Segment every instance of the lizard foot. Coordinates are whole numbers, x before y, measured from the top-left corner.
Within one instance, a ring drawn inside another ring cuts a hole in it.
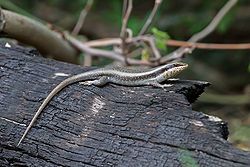
[[[85,81],[83,82],[79,82],[79,84],[86,86],[88,86],[93,85],[94,81]]]
[[[150,83],[150,85],[157,88],[161,88],[165,90],[165,88],[173,86],[172,84],[162,84],[155,82],[157,83]]]

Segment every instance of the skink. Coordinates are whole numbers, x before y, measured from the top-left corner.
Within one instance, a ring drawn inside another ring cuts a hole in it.
[[[108,83],[112,83],[127,86],[144,86],[151,85],[151,86],[164,88],[164,85],[160,84],[164,81],[178,74],[189,66],[184,63],[178,62],[164,65],[154,68],[147,70],[136,70],[128,69],[120,67],[108,68],[104,68],[98,69],[75,75],[66,79],[56,86],[49,94],[45,99],[35,114],[18,143],[17,146],[21,145],[20,144],[26,136],[29,131],[43,110],[54,96],[64,88],[69,85],[77,82],[84,81],[86,85],[102,86]]]

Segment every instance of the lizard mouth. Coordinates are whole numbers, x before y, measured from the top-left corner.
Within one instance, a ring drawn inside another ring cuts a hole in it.
[[[172,69],[173,73],[174,76],[178,74],[184,70],[188,67],[188,64],[184,63],[178,63],[176,67]]]
[[[169,78],[177,75],[188,67],[188,64],[180,62],[176,63],[175,63],[173,68],[170,69],[166,71],[166,78]]]
[[[188,64],[180,62],[177,63],[176,64],[175,62],[174,67],[178,68],[179,67],[184,68],[184,69],[188,67]]]

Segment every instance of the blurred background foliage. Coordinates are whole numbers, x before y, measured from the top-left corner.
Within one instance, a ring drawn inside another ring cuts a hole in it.
[[[182,78],[208,81],[212,84],[194,105],[194,109],[208,114],[217,116],[228,122],[230,134],[229,139],[237,146],[246,150],[250,150],[250,83],[250,50],[200,50],[196,49],[192,54],[188,56],[184,61],[189,63],[190,67],[186,72],[182,74]],[[228,0],[213,1],[207,0],[192,0],[188,1],[180,0],[164,0],[155,19],[154,26],[170,35],[170,38],[180,40],[186,40],[193,34],[199,31],[207,25],[218,11]],[[37,20],[43,20],[64,29],[71,31],[77,21],[79,15],[87,0],[76,0],[72,1],[64,0],[0,0],[0,5],[4,8],[17,12]],[[121,25],[122,0],[114,0],[104,1],[96,0],[93,7],[88,15],[85,23],[80,34],[87,37],[89,40],[94,39],[108,37],[118,37]],[[250,0],[240,0],[237,4],[226,16],[220,23],[215,32],[205,38],[202,42],[213,43],[250,43]],[[133,9],[129,22],[128,27],[132,29],[134,34],[137,34],[144,23],[154,4],[154,0],[143,1],[141,0],[134,0]],[[176,48],[168,48],[168,53]],[[207,98],[209,94],[214,96]],[[244,103],[240,103],[242,98]],[[220,94],[220,96],[215,95]]]

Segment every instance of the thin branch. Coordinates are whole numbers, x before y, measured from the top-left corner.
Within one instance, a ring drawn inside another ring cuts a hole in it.
[[[159,51],[155,45],[155,42],[153,37],[144,35],[145,36],[141,35],[143,36],[139,36],[132,38],[128,38],[126,41],[127,44],[131,44],[132,43],[136,44],[138,42],[142,41],[148,43],[154,55],[156,60],[160,59],[161,57],[161,55]],[[114,45],[121,45],[122,41],[120,38],[106,38],[104,39],[94,40],[87,42],[83,43],[86,45],[90,47],[100,47]]]
[[[121,61],[123,61],[123,57],[120,55],[112,51],[101,50],[99,49],[92,48],[86,45],[85,45],[80,41],[76,39],[69,35],[66,35],[65,33],[65,39],[68,41],[74,46],[80,50],[94,56],[95,55],[100,55],[100,56],[116,60]]]
[[[125,13],[123,18],[122,21],[122,26],[121,30],[120,37],[122,41],[121,47],[122,53],[123,56],[126,57],[127,51],[126,47],[127,31],[126,32],[128,20],[132,10],[133,5],[133,1],[132,0],[128,0],[129,1],[125,3],[124,1],[124,5],[127,4],[127,6],[126,13]],[[125,9],[125,7],[122,8]],[[126,1],[127,1],[127,0],[123,0]]]
[[[155,61],[160,59],[161,57],[160,51],[158,49],[155,44],[155,39],[152,37],[144,37],[144,39],[142,40],[148,41],[149,44],[154,56],[155,56]]]
[[[207,36],[212,32],[214,31],[214,30],[218,25],[223,18],[229,11],[237,2],[237,0],[229,0],[221,9],[216,16],[215,16],[207,27],[198,33],[192,36],[188,41],[189,42],[195,42],[199,41]]]
[[[130,43],[135,43],[139,41],[147,42],[149,44],[149,48],[150,48],[152,52],[155,57],[155,61],[160,59],[161,57],[161,55],[158,49],[155,44],[154,38],[151,36],[141,35],[143,36],[139,36],[129,39],[131,40],[127,42]]]
[[[148,18],[146,22],[143,27],[139,33],[139,36],[144,34],[148,29],[150,26],[155,16],[160,5],[162,1],[163,0],[155,0],[155,3],[153,9]]]
[[[86,67],[88,67],[92,65],[92,56],[88,54],[85,54],[84,57],[84,64],[82,64]]]
[[[127,6],[126,12],[122,20],[122,26],[120,36],[122,39],[125,37],[126,33],[126,31],[128,20],[130,16],[132,10],[133,4],[132,5],[132,0],[128,0],[128,8]],[[123,0],[126,1],[127,1],[127,0]],[[127,4],[127,3],[123,3],[126,4]]]
[[[209,49],[228,50],[242,50],[246,49],[246,50],[250,49],[250,43],[246,43],[232,44],[234,43],[228,44],[210,43],[197,43],[182,41],[170,39],[166,41],[166,44],[169,46],[185,47],[189,49],[189,48],[193,46],[197,49]],[[84,43],[86,45],[90,47],[101,47],[115,45],[120,45],[121,43],[121,39],[119,38],[103,38],[105,39],[101,39],[89,41]],[[127,43],[133,41],[135,37],[128,40],[126,41]]]
[[[123,4],[122,13],[122,18],[124,18],[124,16],[125,16],[128,3],[128,0],[123,0]]]
[[[234,50],[239,50],[250,49],[250,43],[229,44],[210,43],[197,43],[182,41],[170,39],[166,41],[166,44],[170,46],[176,46],[189,48],[193,46],[198,49],[209,49]],[[121,39],[119,38],[105,38],[103,39],[93,40],[83,43],[86,45],[90,47],[101,47],[115,45],[120,45],[121,43]],[[134,40],[134,38],[137,38],[137,36],[126,41],[128,43]]]
[[[143,49],[144,48],[140,47],[138,48],[137,48],[128,53],[127,57],[132,57],[136,56],[141,55],[141,54],[143,50]],[[152,63],[151,66],[153,66],[153,64],[155,64],[155,66],[159,64],[156,63]],[[148,61],[151,62],[151,60]]]
[[[198,49],[211,49],[228,50],[237,50],[250,49],[250,43],[233,44],[226,44],[210,43],[196,43],[183,41],[173,40],[169,40],[165,43],[170,46],[176,46],[185,47],[189,48],[193,46]]]
[[[211,33],[216,27],[229,10],[236,4],[237,0],[229,0],[220,10],[217,14],[212,20],[208,26],[206,27],[201,31],[193,35],[188,41],[189,42],[196,42],[202,39]],[[186,47],[182,47],[171,53],[165,56],[161,59],[161,62],[162,64],[173,61],[177,61],[183,58],[186,53],[193,53],[191,52],[195,49],[195,45],[190,48]]]
[[[90,47],[101,47],[115,45],[121,45],[121,41],[122,42],[120,38],[102,38],[104,39],[100,39],[88,41],[84,43],[86,45]]]
[[[77,23],[74,28],[72,32],[73,35],[77,35],[80,31],[84,23],[86,17],[90,10],[93,5],[94,0],[88,0],[85,6],[81,12],[78,20]]]
[[[103,50],[89,47],[89,46],[76,39],[69,35],[70,34],[65,33],[64,35],[66,40],[75,47],[81,51],[90,55],[91,56],[95,56],[108,58],[119,61],[120,62],[124,64],[126,64],[126,60],[130,65],[148,65],[152,66],[153,64],[149,62],[145,61],[138,60],[130,58],[127,58],[127,59],[120,54],[116,52],[112,51]]]

